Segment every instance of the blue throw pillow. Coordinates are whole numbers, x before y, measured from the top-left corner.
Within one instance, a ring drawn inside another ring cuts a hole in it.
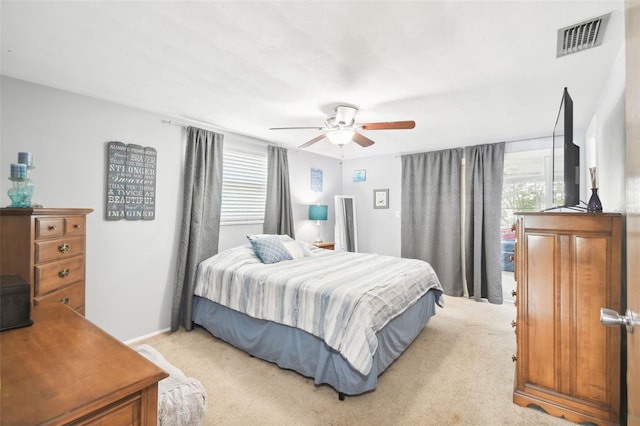
[[[276,263],[285,260],[291,260],[292,258],[291,254],[285,247],[281,239],[277,236],[262,236],[258,238],[254,238],[247,236],[250,242],[256,255],[263,263],[268,264]]]

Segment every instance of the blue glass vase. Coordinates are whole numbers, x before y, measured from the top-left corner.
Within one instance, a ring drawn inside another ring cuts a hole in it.
[[[34,188],[34,184],[28,179],[11,179],[13,182],[13,187],[8,190],[8,194],[12,202],[10,207],[17,208],[26,208],[31,207],[31,200],[33,193]]]
[[[592,213],[602,213],[603,209],[602,210],[602,205],[598,195],[598,188],[592,188],[592,193],[587,206],[587,212]]]

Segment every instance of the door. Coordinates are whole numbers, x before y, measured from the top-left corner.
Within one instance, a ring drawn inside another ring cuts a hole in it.
[[[640,0],[626,0],[626,94],[626,141],[627,149],[626,162],[627,258],[627,307],[640,315],[640,266],[638,260],[640,256],[640,81],[638,74],[640,67]],[[628,426],[640,426],[640,325],[631,333],[627,333],[627,350]]]
[[[627,426],[640,426],[640,266],[638,262],[640,258],[640,82],[637,72],[640,67],[640,0],[626,0],[625,9],[626,82],[625,91],[626,137],[626,223],[627,268],[626,321],[633,323],[626,335],[627,339]],[[614,312],[609,312],[608,316],[612,325],[621,318]]]

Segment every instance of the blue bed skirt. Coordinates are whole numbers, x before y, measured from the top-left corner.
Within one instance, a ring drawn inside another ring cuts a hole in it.
[[[313,378],[316,384],[328,384],[341,393],[354,396],[377,388],[377,378],[411,343],[420,333],[428,321],[435,313],[435,307],[441,293],[436,290],[430,290],[417,302],[377,333],[379,345],[373,361],[373,367],[368,375],[363,375],[356,370],[337,352],[326,345],[323,340],[302,330],[268,321],[257,319],[223,306],[204,298],[194,296],[193,313],[193,321],[207,330],[213,335],[254,356],[277,364],[281,368],[293,370],[307,377]]]

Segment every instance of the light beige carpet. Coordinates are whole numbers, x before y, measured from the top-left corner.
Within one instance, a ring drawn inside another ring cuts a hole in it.
[[[566,425],[573,424],[530,408],[519,407],[512,402],[513,381],[515,365],[510,358],[515,350],[515,335],[510,323],[516,317],[513,302],[498,305],[445,296],[445,308],[441,308],[406,352],[383,373],[375,391],[339,401],[336,392],[328,386],[315,386],[312,380],[250,356],[215,338],[202,329],[158,335],[136,344],[148,343],[188,376],[198,378],[208,391],[207,424],[216,425]]]

